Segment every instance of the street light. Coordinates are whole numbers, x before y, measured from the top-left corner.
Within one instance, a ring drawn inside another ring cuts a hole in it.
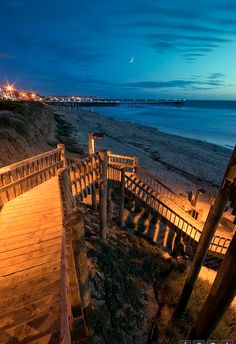
[[[13,100],[12,93],[14,90],[14,85],[7,84],[5,87],[6,88],[6,92],[10,94],[10,99]]]
[[[6,89],[8,92],[12,92],[14,89],[13,85],[8,85],[7,84]]]

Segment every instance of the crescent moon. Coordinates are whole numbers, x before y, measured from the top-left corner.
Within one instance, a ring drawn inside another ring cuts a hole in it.
[[[129,63],[133,63],[134,61],[134,57],[132,57],[130,61],[129,62]]]

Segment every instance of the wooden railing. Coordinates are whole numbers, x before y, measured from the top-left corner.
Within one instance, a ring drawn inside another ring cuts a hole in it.
[[[108,183],[109,187],[115,188],[119,188],[120,187],[121,177],[121,168],[123,168],[124,167],[119,167],[115,165],[111,164],[108,164],[108,175],[107,173]]]
[[[185,211],[192,215],[196,213],[197,212],[195,208],[191,204],[189,200],[179,195],[169,188],[163,183],[155,177],[154,177],[150,174],[144,169],[142,167],[138,166],[137,170],[137,174],[145,183],[146,184],[150,186],[159,193],[165,196]],[[196,218],[196,215],[192,217]]]
[[[108,153],[108,165],[113,165],[117,167],[124,167],[126,172],[136,173],[137,167],[137,158],[135,157],[125,156],[113,154],[112,155],[109,151]]]
[[[175,193],[157,179],[153,177],[143,169],[138,167],[138,175],[143,177],[139,178],[135,172],[137,169],[136,159],[132,157],[121,156],[108,153],[108,168],[107,177],[109,186],[115,188],[119,188],[121,179],[121,169],[124,168],[126,172],[125,177],[125,189],[139,200],[156,212],[157,212],[162,221],[175,231],[180,230],[195,244],[199,241],[201,233],[202,226],[191,214],[191,207],[185,199]],[[75,207],[79,202],[92,193],[92,188],[97,188],[100,181],[100,163],[99,154],[97,153],[81,160],[71,157],[67,159],[70,172],[70,179],[74,205]],[[214,254],[220,256],[224,255],[231,240],[220,236],[214,236],[209,251]]]
[[[87,338],[86,340],[87,333],[81,301],[80,289],[77,276],[73,246],[72,239],[73,241],[73,227],[68,219],[70,216],[68,209],[72,212],[73,206],[73,201],[71,197],[68,197],[68,188],[70,188],[68,177],[68,169],[64,168],[58,171],[61,199],[63,226],[61,254],[61,288],[60,292],[61,300],[61,305],[60,338],[60,343],[65,344],[78,343],[76,342],[87,343]]]
[[[107,175],[109,187],[120,187],[121,173],[121,168],[124,168],[126,173],[126,189],[157,212],[159,213],[163,221],[167,223],[171,226],[179,229],[197,243],[201,235],[200,224],[190,214],[191,205],[186,200],[175,193],[156,178],[155,178],[143,169],[137,166],[137,160],[135,157],[123,156],[112,154],[108,150],[108,170]],[[14,198],[55,175],[58,169],[62,168],[65,164],[65,160],[63,147],[59,145],[58,148],[50,151],[2,168],[0,170],[0,207],[4,205],[10,199]],[[101,163],[98,152],[85,158],[81,159],[73,157],[67,157],[67,162],[71,188],[73,197],[73,206],[77,206],[83,199],[92,194],[92,190],[96,190],[100,181],[101,175]],[[215,252],[221,255],[225,253],[231,239],[215,236],[212,241],[210,248],[210,252]],[[162,196],[167,198],[174,204],[170,205]]]
[[[183,211],[180,216],[181,211],[176,212],[170,207],[163,202],[158,198],[157,198],[153,189],[147,186],[145,187],[141,186],[139,182],[135,180],[135,176],[131,176],[125,175],[125,186],[128,192],[129,192],[140,201],[159,214],[162,222],[167,224],[171,228],[175,231],[179,229],[194,242],[198,242],[200,238],[201,234],[201,230],[198,228],[199,222],[194,219],[188,214]],[[231,240],[230,239],[218,236],[214,236],[211,244],[209,249],[210,253],[217,256],[221,256],[225,254]]]
[[[61,147],[32,157],[16,163],[7,166],[0,169],[0,208],[7,202],[34,187],[40,184],[55,175],[57,170],[63,166],[62,154],[63,148]]]
[[[155,191],[150,187],[142,185],[141,180],[132,176],[127,176],[126,174],[125,178],[126,182],[125,186],[127,190],[144,202],[150,206],[158,212],[162,218],[163,222],[168,222],[168,225],[176,227],[180,229],[185,233],[189,235],[196,240],[200,237],[201,231],[197,227],[198,222],[191,217],[191,216],[187,214],[183,211],[182,216],[178,213],[172,210],[172,208],[167,205],[155,195]]]
[[[160,200],[155,194],[152,189],[146,186],[144,187],[138,183],[134,178],[134,176],[126,176],[126,186],[127,190],[131,192],[135,196],[153,209],[155,209],[161,217],[163,222],[174,229],[174,230],[179,229],[184,233],[191,239],[192,239],[196,242],[200,240],[201,231],[198,227],[200,224],[189,215],[183,212],[179,211],[174,211],[172,207],[170,207]],[[212,243],[209,250],[212,252],[219,253],[220,255],[225,254],[227,248],[231,240],[223,237],[214,236]]]
[[[92,193],[92,188],[96,188],[96,184],[100,178],[100,162],[99,153],[94,154],[89,156],[85,158],[81,159],[70,157],[67,160],[69,168],[69,173],[72,192],[73,198],[73,205],[75,206],[79,204],[79,202]]]

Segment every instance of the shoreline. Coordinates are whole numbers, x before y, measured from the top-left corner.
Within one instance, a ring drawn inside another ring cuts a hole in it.
[[[88,111],[82,110],[65,110],[58,107],[53,107],[53,109],[74,127],[74,131],[73,136],[81,147],[87,149],[87,135],[89,131],[96,132],[103,132],[104,136],[102,140],[95,142],[96,150],[101,149],[108,149],[115,153],[125,155],[138,156],[139,164],[178,193],[187,193],[191,191],[195,192],[199,188],[205,188],[209,197],[215,194],[219,186],[231,154],[230,149],[207,142],[166,133],[154,128],[126,121],[116,120],[111,117]]]

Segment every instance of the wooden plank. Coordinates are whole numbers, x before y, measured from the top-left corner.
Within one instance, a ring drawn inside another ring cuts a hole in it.
[[[49,273],[53,273],[52,274],[56,271],[60,271],[60,259],[58,256],[58,260],[54,260],[53,264],[48,264],[48,262],[47,261],[40,264],[36,266],[31,267],[30,269],[17,272],[5,277],[0,277],[0,282],[1,288],[5,288],[4,287],[17,285],[26,281],[29,283],[34,279]]]
[[[58,305],[55,309],[50,309],[47,313],[45,312],[38,314],[25,323],[15,326],[0,332],[0,342],[5,343],[12,343],[13,341],[18,342],[30,342],[41,337],[45,335],[59,330],[58,317],[59,312],[60,308]]]
[[[5,252],[23,247],[25,247],[39,243],[48,241],[57,238],[61,238],[61,234],[58,231],[58,227],[53,227],[56,229],[52,230],[54,231],[48,230],[40,235],[40,233],[32,238],[24,238],[24,237],[16,240],[15,238],[17,238],[15,236],[3,242],[0,241],[0,253]]]
[[[12,218],[7,220],[1,219],[0,225],[1,223],[1,230],[11,228],[11,225],[23,226],[30,225],[33,227],[33,222],[31,221],[35,219],[34,218],[30,218],[22,219],[21,221],[16,218]],[[42,223],[48,223],[49,221],[53,223],[54,220],[59,217],[60,219],[60,213],[58,212],[53,212],[52,210],[52,213],[46,213],[40,214],[40,217],[38,217],[37,222],[35,225]]]
[[[39,255],[33,259],[32,259],[17,263],[14,264],[16,265],[11,265],[4,267],[3,266],[0,270],[0,276],[4,277],[15,273],[18,272],[30,269],[33,267],[38,266],[46,262],[52,264],[57,261],[58,257],[60,253],[60,248],[56,246],[54,249],[54,251],[49,254],[45,254],[41,256]]]
[[[4,237],[2,233],[1,232],[2,240],[1,238],[1,243],[10,242],[12,238],[16,238],[20,240],[26,240],[29,238],[31,238],[44,235],[47,232],[58,230],[59,232],[58,226],[61,225],[60,216],[59,215],[53,220],[53,224],[50,222],[45,224],[44,222],[43,224],[40,222],[35,224],[35,228],[32,228],[32,226],[30,223],[27,227],[22,226],[18,229],[16,231],[14,224],[11,226],[7,227],[7,225],[6,225],[4,233]],[[8,230],[8,232],[5,231]]]
[[[30,304],[47,296],[51,294],[55,294],[60,291],[60,281],[57,276],[56,278],[49,281],[45,281],[39,288],[35,288],[33,293],[29,283],[27,289],[16,295],[11,295],[11,297],[0,300],[1,310],[1,314],[12,311],[15,309],[21,308],[25,305]]]
[[[51,332],[47,334],[40,336],[40,338],[34,338],[33,340],[33,344],[56,344],[60,343],[60,336],[59,329],[55,332]]]
[[[61,250],[63,229],[62,224],[62,212],[58,179],[55,177],[7,203],[3,208],[0,214],[0,233],[1,237],[0,248],[0,320],[0,343],[14,342],[59,343],[60,308],[61,268]],[[32,186],[36,185],[34,180]]]
[[[57,242],[56,244],[50,247],[40,249],[40,250],[27,253],[20,255],[20,254],[16,256],[10,257],[9,258],[5,257],[0,262],[0,274],[3,267],[3,269],[4,269],[8,267],[13,268],[13,267],[25,262],[29,263],[32,261],[38,260],[42,257],[49,255],[55,254],[61,250],[61,247],[60,247]]]
[[[3,217],[0,221],[0,225],[7,223],[18,222],[20,223],[22,221],[26,222],[27,220],[42,218],[45,216],[54,215],[60,213],[60,211],[54,207],[50,206],[50,208],[48,208],[45,206],[41,208],[43,209],[34,209],[36,210],[30,212],[24,211],[24,209],[22,206],[20,210],[23,210],[20,212],[15,212],[15,215],[13,212],[9,213],[3,213]]]
[[[22,298],[28,290],[29,293],[33,290],[38,289],[49,283],[60,279],[60,270],[53,270],[55,271],[50,271],[43,274],[38,275],[37,277],[29,281],[30,280],[25,280],[20,283],[1,288],[0,289],[1,295],[0,306],[3,299],[5,303],[8,298],[12,298],[12,296],[16,296],[20,298],[22,294]],[[16,302],[14,310],[18,308],[18,304]],[[3,311],[1,310],[0,318],[2,317]],[[0,322],[0,326],[1,328],[1,324]],[[28,303],[27,299],[26,302]]]
[[[9,262],[9,259],[15,257],[19,260],[21,257],[19,256],[23,256],[27,255],[26,258],[29,257],[30,253],[35,253],[39,251],[41,251],[40,253],[47,249],[47,253],[52,247],[58,246],[60,249],[61,245],[61,236],[57,236],[56,238],[42,242],[34,244],[28,245],[22,247],[14,248],[13,250],[9,250],[0,253],[0,268],[1,266],[1,262],[3,262],[7,259]]]

